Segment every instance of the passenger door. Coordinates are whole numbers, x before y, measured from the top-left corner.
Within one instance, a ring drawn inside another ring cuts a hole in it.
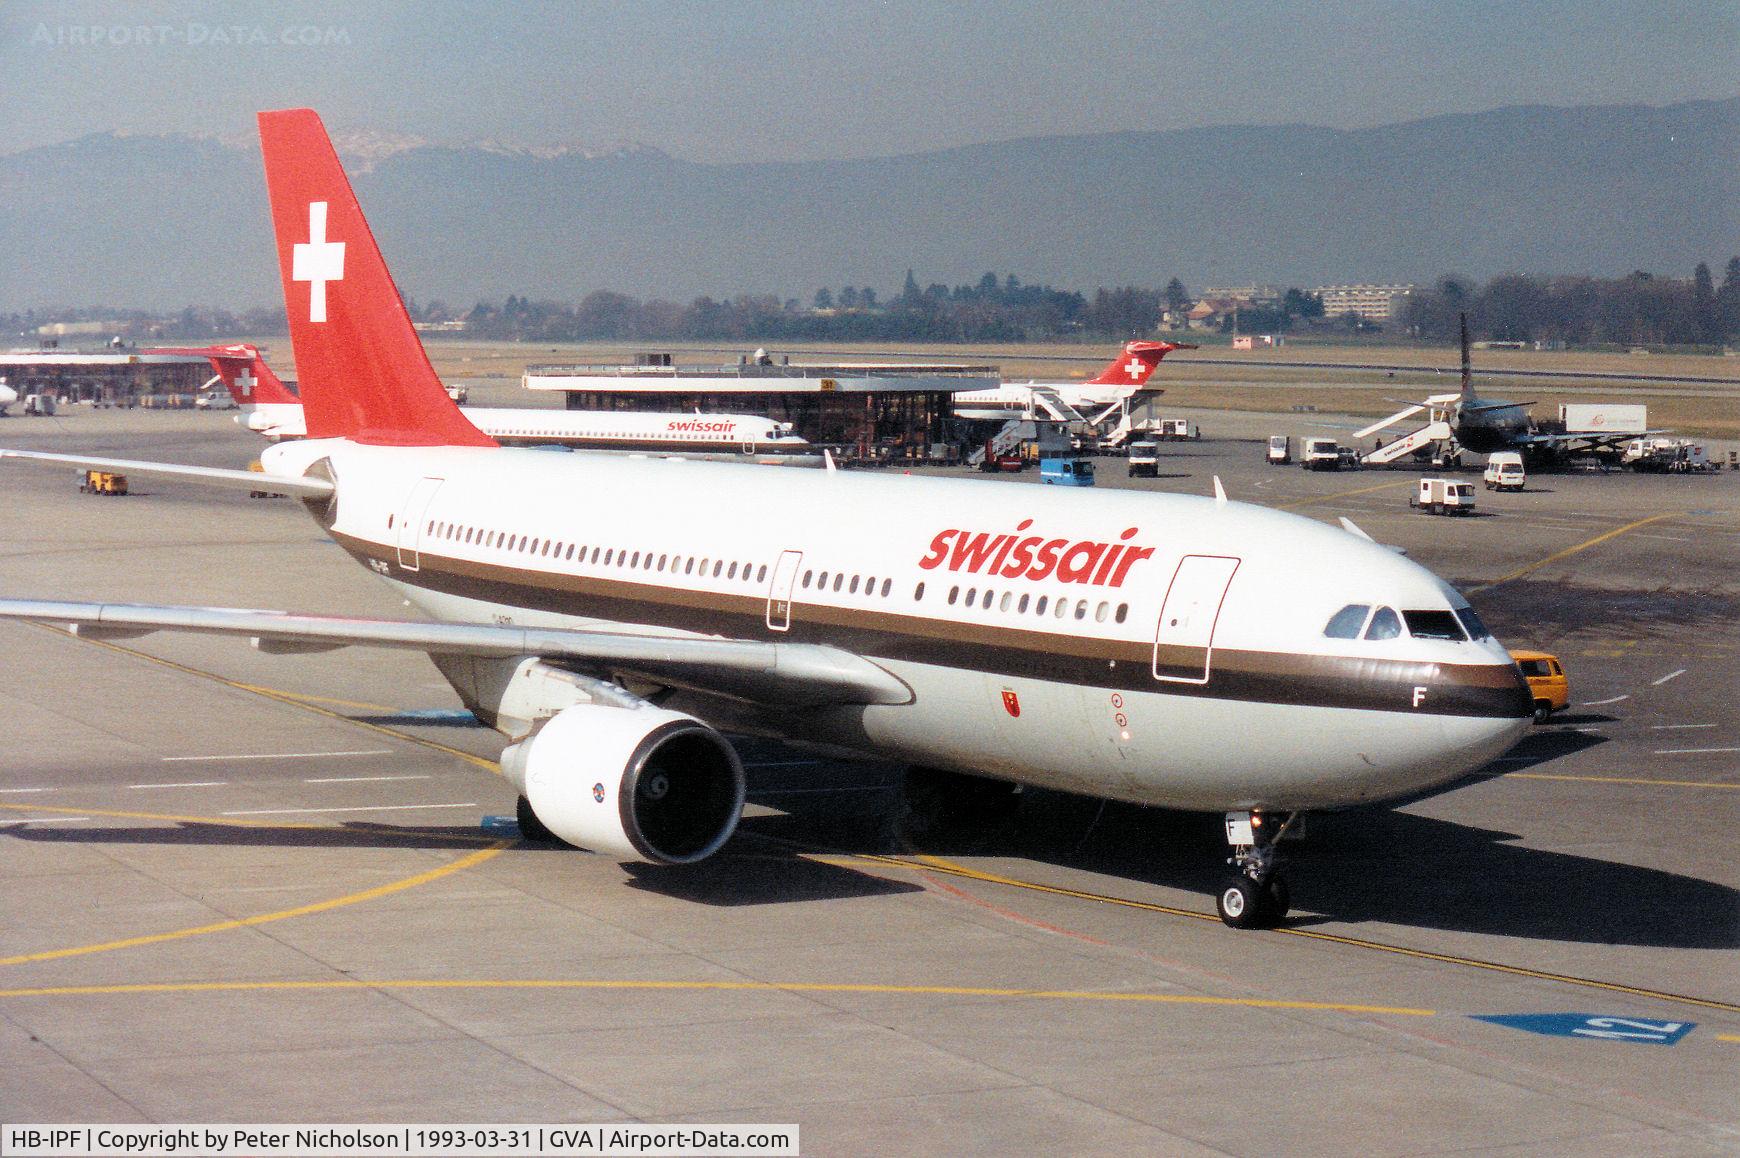
[[[791,615],[791,596],[802,558],[802,551],[786,550],[781,554],[771,577],[766,615],[766,623],[769,629],[781,632],[789,630]]]
[[[1189,555],[1181,560],[1166,594],[1157,629],[1152,674],[1156,680],[1197,684],[1208,683],[1212,642],[1222,603],[1241,560],[1231,557]]]

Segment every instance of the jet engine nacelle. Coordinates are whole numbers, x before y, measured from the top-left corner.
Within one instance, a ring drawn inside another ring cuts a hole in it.
[[[559,711],[530,736],[505,750],[500,763],[504,774],[521,788],[538,820],[562,841],[620,859],[663,864],[691,864],[714,854],[733,833],[744,803],[747,782],[737,753],[719,732],[692,716],[642,703],[632,707],[579,703]]]

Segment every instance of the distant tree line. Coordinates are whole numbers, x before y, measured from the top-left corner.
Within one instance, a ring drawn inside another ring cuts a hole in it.
[[[1460,312],[1468,313],[1471,332],[1483,339],[1503,341],[1559,341],[1571,346],[1619,345],[1626,346],[1715,346],[1740,339],[1740,256],[1729,259],[1721,286],[1715,286],[1708,264],[1698,263],[1691,280],[1663,277],[1639,270],[1617,280],[1574,276],[1545,277],[1507,274],[1480,285],[1466,279],[1444,276],[1431,289],[1411,294],[1401,321],[1407,333],[1421,338],[1455,342]]]
[[[648,342],[693,340],[746,343],[872,341],[947,342],[1106,341],[1151,335],[1167,316],[1179,319],[1195,303],[1185,285],[1175,277],[1158,289],[1136,286],[1096,289],[1090,296],[987,272],[974,284],[922,286],[910,269],[899,292],[887,298],[868,285],[817,289],[807,302],[772,295],[700,296],[685,304],[598,290],[571,304],[510,294],[503,303],[479,302],[467,311],[405,298],[414,320],[431,323],[462,321],[467,337],[558,342],[589,340]],[[1453,343],[1460,313],[1469,314],[1471,332],[1480,340],[1565,342],[1569,346],[1636,345],[1711,347],[1740,340],[1740,257],[1734,257],[1717,287],[1707,265],[1700,263],[1689,280],[1637,271],[1615,279],[1507,274],[1483,283],[1451,275],[1411,294],[1400,318],[1389,326],[1392,335]],[[75,310],[0,314],[0,328],[28,342],[42,323],[102,319],[116,324],[116,335],[137,342],[229,340],[241,335],[284,333],[284,316],[277,307],[237,311],[189,307],[171,315],[90,306]],[[1236,323],[1241,333],[1370,333],[1378,327],[1326,317],[1318,296],[1294,287],[1275,303],[1240,307]],[[95,345],[100,339],[83,335],[67,345]],[[1225,332],[1235,324],[1229,315],[1217,324]]]

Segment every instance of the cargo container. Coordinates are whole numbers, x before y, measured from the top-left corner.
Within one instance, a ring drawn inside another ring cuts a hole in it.
[[[1618,433],[1641,434],[1648,429],[1647,406],[1643,404],[1560,404],[1559,419],[1567,433]]]

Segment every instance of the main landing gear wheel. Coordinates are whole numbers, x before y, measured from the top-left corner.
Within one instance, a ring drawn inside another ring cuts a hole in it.
[[[1020,787],[1012,783],[950,771],[915,766],[908,769],[902,787],[902,804],[897,825],[900,834],[907,838],[921,839],[949,831],[986,829],[1011,819],[1019,807]]]
[[[522,795],[518,799],[516,809],[516,819],[521,837],[526,842],[562,845],[566,843],[549,830],[537,816],[526,796]]]

